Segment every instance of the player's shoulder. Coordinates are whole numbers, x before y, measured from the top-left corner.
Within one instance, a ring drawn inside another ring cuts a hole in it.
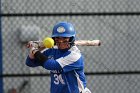
[[[71,52],[77,53],[80,54],[81,52],[78,48],[77,46],[73,46],[68,50]]]
[[[47,48],[42,51],[41,52],[46,55],[53,55],[55,53],[56,49],[54,48]]]
[[[46,48],[40,52],[43,52],[41,53],[48,51],[53,51],[55,49],[51,48]]]
[[[81,53],[77,46],[72,46],[69,50],[70,53],[69,54],[70,57],[75,58],[80,58],[81,57]]]

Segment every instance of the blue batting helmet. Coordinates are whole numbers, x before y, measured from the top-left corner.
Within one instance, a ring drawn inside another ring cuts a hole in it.
[[[75,38],[76,32],[73,25],[71,23],[65,22],[60,22],[56,24],[53,29],[52,36],[53,37],[71,37]]]

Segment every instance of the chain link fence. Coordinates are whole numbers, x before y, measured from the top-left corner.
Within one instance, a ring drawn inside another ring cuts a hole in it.
[[[79,0],[20,0],[1,0],[1,21],[2,39],[3,71],[4,93],[49,93],[50,84],[49,71],[46,70],[40,67],[34,68],[30,68],[25,65],[25,60],[28,54],[29,50],[25,46],[25,40],[37,40],[42,39],[47,36],[51,36],[51,32],[53,27],[55,23],[62,21],[66,21],[70,22],[74,25],[77,32],[77,40],[83,39],[88,40],[98,39],[101,40],[102,44],[100,47],[82,46],[78,46],[85,57],[85,71],[87,79],[87,87],[94,93],[140,93],[140,56],[140,30],[140,0]]]

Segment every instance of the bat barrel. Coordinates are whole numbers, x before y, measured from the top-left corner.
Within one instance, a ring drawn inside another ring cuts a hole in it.
[[[79,40],[75,41],[75,44],[81,46],[100,46],[101,45],[101,41],[99,40]]]

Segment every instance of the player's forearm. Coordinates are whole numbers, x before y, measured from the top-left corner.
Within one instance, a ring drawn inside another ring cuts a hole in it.
[[[48,59],[44,64],[43,67],[48,70],[61,70],[62,68],[58,62],[56,60],[52,59]]]
[[[39,51],[33,51],[34,57],[34,58],[37,62],[41,64],[41,67],[42,65],[45,69],[52,70],[58,70],[62,69],[58,62],[56,60],[52,59],[48,59],[48,57],[43,54]]]
[[[34,67],[41,66],[38,62],[37,63],[35,59],[32,59],[28,56],[26,59],[26,63],[25,64],[30,67]]]
[[[43,54],[39,51],[37,51],[34,55],[35,59],[37,60],[41,63],[46,62],[44,61],[48,60],[48,57]]]

